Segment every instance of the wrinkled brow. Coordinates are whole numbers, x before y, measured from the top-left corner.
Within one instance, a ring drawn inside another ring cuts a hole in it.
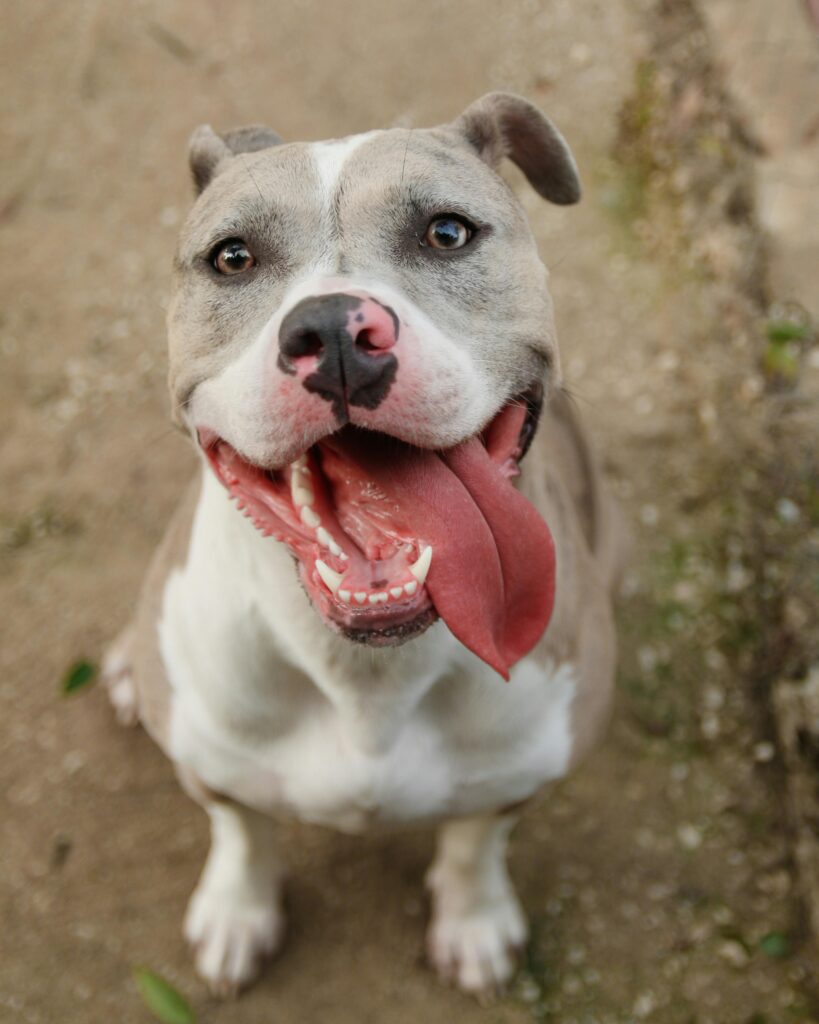
[[[275,232],[278,228],[283,230],[293,213],[293,205],[266,196],[263,201],[258,198],[245,200],[214,222],[210,222],[203,216],[200,222],[193,224],[181,247],[182,258],[191,258],[208,252],[220,242],[230,238],[255,238]]]

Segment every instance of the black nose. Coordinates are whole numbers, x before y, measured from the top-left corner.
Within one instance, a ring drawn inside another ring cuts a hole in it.
[[[347,422],[349,405],[374,410],[387,395],[397,372],[397,357],[390,350],[398,340],[398,318],[392,310],[373,299],[346,294],[332,294],[304,299],[289,312],[282,322],[279,333],[279,367],[288,374],[305,373],[302,383],[305,388],[330,402],[338,421]]]

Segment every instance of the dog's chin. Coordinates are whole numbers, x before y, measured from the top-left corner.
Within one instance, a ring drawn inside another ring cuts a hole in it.
[[[314,444],[288,466],[271,469],[248,462],[227,441],[200,433],[200,441],[211,467],[242,511],[263,535],[286,543],[295,557],[302,586],[327,626],[351,641],[373,647],[398,646],[424,633],[440,615],[428,588],[430,568],[435,563],[435,551],[445,547],[441,532],[458,535],[458,517],[427,527],[423,511],[425,492],[417,478],[427,472],[431,497],[440,486],[447,454],[416,449],[397,438],[347,425]],[[535,432],[542,401],[542,389],[537,385],[505,406],[479,434],[461,444],[480,442],[502,476],[513,478]],[[449,560],[449,572],[469,587],[470,570]]]
[[[418,637],[437,621],[439,617],[432,604],[412,618],[396,621],[391,624],[378,627],[360,627],[340,626],[339,630],[345,638],[355,643],[379,648],[396,647]]]

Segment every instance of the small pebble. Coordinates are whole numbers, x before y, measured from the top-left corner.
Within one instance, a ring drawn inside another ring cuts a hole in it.
[[[741,943],[734,940],[729,940],[722,943],[717,950],[717,954],[734,968],[739,969],[746,967],[749,961],[749,955]]]
[[[703,839],[701,830],[694,825],[689,823],[683,823],[677,829],[677,837],[679,842],[685,849],[692,850],[698,849],[702,844]]]
[[[801,516],[800,508],[791,500],[787,498],[780,498],[776,504],[776,512],[778,517],[782,522],[790,525],[798,522]]]
[[[767,763],[773,760],[776,752],[774,744],[768,741],[764,741],[756,744],[753,749],[753,754],[754,760],[758,763]]]

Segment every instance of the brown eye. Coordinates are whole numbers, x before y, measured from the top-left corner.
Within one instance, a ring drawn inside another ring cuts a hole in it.
[[[454,217],[441,217],[433,220],[428,226],[425,237],[425,243],[433,248],[450,250],[462,248],[471,238],[473,234],[473,229],[462,221]]]
[[[236,275],[244,272],[256,265],[256,260],[245,244],[239,240],[231,240],[221,245],[216,252],[212,262],[215,269],[223,275]]]

